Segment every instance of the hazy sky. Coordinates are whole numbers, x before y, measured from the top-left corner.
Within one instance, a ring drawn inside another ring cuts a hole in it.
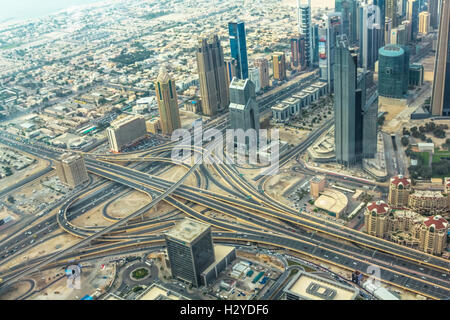
[[[99,0],[0,0],[0,22],[11,19],[19,20],[38,17],[53,13],[72,6],[99,2]]]

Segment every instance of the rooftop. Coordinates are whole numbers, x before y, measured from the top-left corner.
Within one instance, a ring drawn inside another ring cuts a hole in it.
[[[352,287],[349,287],[344,285],[311,273],[299,272],[289,283],[285,290],[292,294],[294,294],[305,300],[353,300],[357,297],[358,290]]]
[[[438,216],[430,217],[429,217],[423,220],[423,223],[428,227],[433,227],[438,230],[445,229],[448,227],[448,223],[446,219],[445,220],[442,216],[436,215]]]
[[[342,193],[336,190],[330,189],[326,189],[315,202],[314,205],[319,208],[338,215],[344,210],[345,210],[348,204],[348,200],[346,196]]]
[[[389,44],[379,49],[379,54],[384,56],[393,57],[397,57],[403,55],[405,52],[403,48],[397,45],[393,44]]]
[[[159,285],[155,284],[153,284],[149,289],[140,296],[137,300],[191,300],[186,297],[174,292],[170,291],[167,289]]]
[[[398,185],[396,186],[400,185],[407,186],[411,184],[411,180],[407,178],[402,175],[397,175],[390,179],[391,184]]]
[[[389,210],[389,205],[385,202],[381,200],[377,201],[375,201],[369,202],[367,206],[367,210],[373,213],[380,214],[386,214]]]
[[[167,237],[169,237],[189,243],[193,241],[211,227],[208,225],[189,218],[186,218],[171,229],[165,233]]]
[[[441,193],[441,191],[423,190],[416,190],[411,196],[418,198],[429,198],[433,199],[442,198],[445,196]]]
[[[211,269],[215,268],[218,263],[220,262],[234,250],[235,250],[235,248],[231,246],[218,245],[214,245],[214,247],[215,261],[207,268],[201,273],[203,274],[207,274]]]

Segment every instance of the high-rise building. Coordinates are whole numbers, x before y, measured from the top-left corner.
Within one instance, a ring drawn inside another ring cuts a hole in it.
[[[388,233],[389,229],[389,218],[388,220],[390,210],[389,205],[383,201],[375,201],[367,203],[366,209],[364,213],[365,223],[365,231],[370,235],[383,238]]]
[[[391,43],[391,39],[392,25],[392,20],[388,18],[386,18],[385,25],[384,39],[385,45],[389,44]]]
[[[341,13],[342,24],[343,28],[343,33],[347,35],[350,44],[356,43],[357,39],[357,5],[358,5],[356,0],[335,0],[335,12]]]
[[[120,152],[123,148],[132,144],[144,138],[147,135],[145,119],[143,116],[137,116],[129,115],[122,118],[117,119],[111,123],[110,127],[107,128],[107,132],[110,149],[114,152]]]
[[[189,282],[195,287],[199,287],[202,283],[201,275],[215,260],[214,248],[211,233],[211,226],[186,217],[174,227],[165,233],[165,237],[168,256],[173,277]]]
[[[319,26],[317,23],[313,23],[311,27],[312,35],[312,51],[311,49],[312,55],[313,55],[311,60],[313,64],[314,67],[317,67],[319,62]]]
[[[316,199],[319,197],[320,193],[324,191],[326,186],[326,180],[325,176],[316,176],[312,178],[310,182],[310,193],[313,198]]]
[[[165,68],[161,68],[159,74],[155,83],[156,93],[156,98],[157,100],[161,123],[161,129],[163,134],[171,134],[175,130],[181,127],[177,97],[175,82],[169,75]]]
[[[383,41],[379,39],[383,36],[383,30],[379,24],[372,22],[376,20],[372,16],[378,13],[372,10],[371,11],[372,7],[362,3],[358,9],[359,11],[360,35],[359,42],[361,62],[362,67],[370,70],[374,70],[375,63],[378,59],[378,52],[379,46]]]
[[[440,19],[438,41],[435,66],[432,99],[432,114],[436,116],[450,116],[450,0],[442,0],[441,13]]]
[[[412,40],[413,42],[413,33],[411,21],[407,20],[403,20],[405,21],[402,21],[402,25],[405,29],[405,44],[402,45],[406,45],[409,44]]]
[[[378,7],[379,9],[379,15],[380,15],[379,19],[379,23],[380,31],[378,48],[379,48],[385,45],[385,37],[384,35],[386,26],[386,0],[373,0],[373,4],[376,6],[375,9]],[[377,22],[376,18],[374,22]]]
[[[232,58],[226,58],[225,61],[226,75],[227,83],[227,87],[229,87],[229,85],[234,77],[236,76],[236,60]]]
[[[230,104],[229,108],[230,112],[230,127],[235,130],[240,129],[247,131],[248,129],[252,129],[256,130],[256,134],[258,135],[260,127],[259,118],[259,112],[258,103],[256,102],[255,85],[247,79],[243,80],[242,79],[234,78],[230,86]],[[249,145],[250,141],[246,139],[245,144]],[[257,141],[253,141],[255,144]]]
[[[221,46],[219,38],[216,34],[212,36],[199,40],[196,53],[199,78],[200,89],[202,101],[202,110],[204,115],[212,116],[226,109],[229,104],[228,88],[226,76],[226,66],[224,61],[223,50]]]
[[[429,12],[424,11],[419,14],[419,33],[426,35],[430,32],[430,16]]]
[[[252,81],[255,86],[255,93],[257,93],[261,90],[260,71],[258,68],[249,68],[249,80]]]
[[[397,14],[399,18],[404,17],[406,15],[407,9],[407,0],[397,0]]]
[[[362,145],[363,159],[374,158],[377,153],[377,131],[378,109],[378,99],[374,99],[373,101],[368,101],[363,108],[363,116],[362,128],[363,132]]]
[[[347,166],[355,165],[361,157],[362,149],[362,94],[361,89],[357,90],[357,58],[356,54],[352,54],[349,49],[347,40],[345,35],[339,36],[336,43],[334,73],[335,97],[334,101],[335,121],[335,145],[336,161]]]
[[[409,195],[411,191],[411,180],[407,178],[402,175],[397,175],[390,179],[389,190],[388,200],[388,204],[393,208],[402,208],[407,206],[408,204]]]
[[[432,190],[417,190],[410,194],[408,200],[408,206],[414,211],[419,213],[428,215],[433,214],[440,214],[444,213],[448,210],[447,201],[447,196],[440,191]]]
[[[84,160],[82,156],[78,154],[64,153],[55,162],[55,168],[58,176],[61,182],[71,188],[75,188],[80,185],[81,185],[89,180]]]
[[[337,36],[342,35],[343,31],[342,29],[341,14],[339,13],[332,13],[325,16],[323,22],[319,27],[319,60],[320,76],[320,80],[327,82],[330,92],[333,92],[334,88],[334,75],[333,77],[334,70],[335,56],[334,51],[335,53],[336,42]]]
[[[275,80],[280,80],[278,81],[286,80],[286,63],[285,54],[282,52],[276,52],[272,55],[273,69],[273,76]]]
[[[412,28],[411,39],[414,41],[416,39],[419,27],[419,0],[408,0],[406,14],[406,19],[411,22],[411,30]]]
[[[416,86],[422,86],[424,82],[424,68],[422,64],[418,63],[414,63],[410,65],[409,78],[409,85]]]
[[[421,223],[414,226],[413,231],[415,237],[419,239],[419,249],[431,254],[435,254],[439,255],[443,253],[443,252],[447,246],[447,235],[449,227],[446,219],[439,215],[425,218]]]
[[[438,12],[440,0],[429,0],[428,3],[428,11],[430,15],[430,25],[434,30],[438,29],[439,25],[439,16]]]
[[[378,91],[380,96],[392,98],[401,99],[408,93],[409,71],[409,52],[406,47],[390,44],[380,48],[379,53],[378,76]]]
[[[261,87],[262,89],[266,88],[270,85],[269,80],[269,64],[267,59],[263,58],[259,58],[254,61],[254,66],[259,69],[260,75],[260,81]]]
[[[291,48],[291,68],[294,70],[301,71],[305,69],[306,68],[305,45],[306,39],[305,41],[305,36],[301,35],[297,35],[297,36],[291,38],[290,42]]]
[[[397,0],[386,0],[386,5],[385,14],[386,18],[387,18],[391,19],[392,24],[392,28],[393,28],[397,27],[398,23],[397,15],[398,13],[398,9]]]
[[[245,26],[244,22],[229,22],[228,26],[229,28],[229,34],[231,55],[236,61],[236,77],[243,79],[248,79],[248,65],[247,54],[246,39]]]
[[[297,0],[298,20],[299,30],[301,34],[305,36],[305,51],[306,65],[309,67],[313,65],[313,46],[311,16],[311,0],[308,0],[308,4],[301,4],[301,0]]]
[[[400,45],[404,46],[407,45],[407,38],[408,34],[407,31],[406,26],[402,24],[397,27],[392,29],[391,31],[391,35],[390,44],[396,45]]]

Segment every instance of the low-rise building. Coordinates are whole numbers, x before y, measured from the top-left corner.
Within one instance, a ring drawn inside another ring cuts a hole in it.
[[[335,217],[339,219],[342,214],[346,211],[348,204],[348,200],[346,196],[342,193],[336,190],[330,189],[325,189],[318,199],[313,203],[316,207],[325,211],[330,215]]]
[[[353,287],[342,284],[326,278],[322,276],[315,274],[303,272],[298,272],[287,285],[283,290],[284,292],[284,298],[287,300],[355,300],[360,291]]]
[[[147,121],[146,122],[146,128],[147,132],[154,134],[156,134],[160,132],[161,128],[160,122],[160,118],[158,116]]]

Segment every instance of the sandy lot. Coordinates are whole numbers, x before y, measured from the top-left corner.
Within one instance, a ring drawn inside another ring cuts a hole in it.
[[[123,218],[129,215],[138,210],[146,205],[151,202],[151,198],[147,195],[137,191],[133,191],[118,199],[109,205],[107,213],[113,217],[118,218]]]
[[[48,161],[38,159],[28,154],[23,153],[28,157],[32,158],[37,160],[37,161],[26,168],[22,170],[14,172],[14,174],[8,177],[6,177],[0,180],[0,190],[2,190],[16,183],[21,180],[26,178],[46,168],[48,164]]]
[[[65,249],[75,244],[80,241],[80,239],[69,234],[62,234],[39,244],[19,255],[5,264],[0,267],[0,271],[4,272],[10,268],[8,267],[14,266],[40,256],[48,254],[53,253],[60,250]],[[61,233],[61,229],[57,229],[51,234],[54,235]]]

